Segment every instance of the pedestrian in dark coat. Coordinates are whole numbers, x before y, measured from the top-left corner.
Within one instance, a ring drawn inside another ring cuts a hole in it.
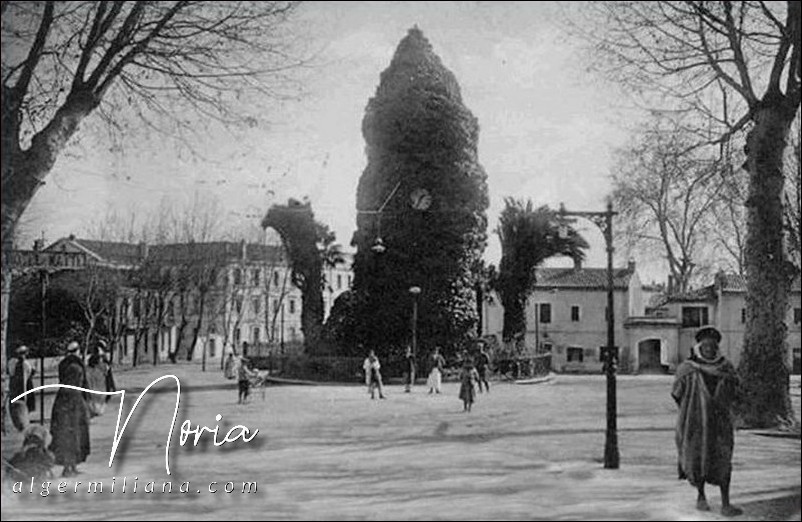
[[[50,432],[53,438],[50,448],[56,459],[56,464],[64,466],[63,476],[72,476],[78,474],[77,465],[85,461],[90,452],[89,417],[89,411],[82,391],[63,387],[58,390],[52,409]],[[68,353],[58,366],[59,383],[87,389],[85,368],[81,358],[76,355],[80,345],[76,342],[72,342],[67,346]]]

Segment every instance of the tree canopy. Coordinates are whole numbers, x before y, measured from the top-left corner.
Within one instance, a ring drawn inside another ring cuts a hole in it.
[[[500,296],[504,311],[503,330],[502,334],[504,341],[510,341],[526,333],[526,321],[525,308],[528,297],[534,289],[536,282],[536,270],[546,259],[556,256],[564,255],[580,262],[585,256],[584,250],[589,246],[583,237],[572,228],[566,227],[566,234],[560,234],[560,225],[557,213],[546,206],[535,208],[531,200],[522,201],[508,196],[499,219],[499,224],[496,230],[500,240],[502,249],[502,257],[494,285]]]
[[[355,316],[357,323],[351,342],[360,342],[382,352],[407,344],[411,339],[412,287],[420,287],[418,332],[420,343],[427,348],[440,343],[448,352],[474,334],[477,318],[472,267],[485,249],[488,199],[486,175],[477,158],[478,121],[465,106],[455,77],[442,63],[421,31],[415,26],[400,42],[389,67],[383,72],[375,95],[368,103],[362,127],[366,143],[367,165],[359,181],[357,192],[357,229],[351,242],[357,249],[355,261],[354,300],[359,309]],[[376,240],[381,238],[385,248],[373,250]]]

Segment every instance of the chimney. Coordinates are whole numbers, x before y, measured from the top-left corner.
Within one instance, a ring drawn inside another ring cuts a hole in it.
[[[246,242],[243,238],[240,243],[241,259],[244,263],[247,259],[247,244]]]
[[[634,258],[629,258],[628,263],[627,270],[632,273],[634,273],[636,268],[636,262]]]
[[[138,244],[138,253],[141,260],[145,260],[148,256],[149,250],[148,245],[146,242],[142,241]]]
[[[582,268],[582,259],[578,256],[573,258],[574,266],[573,265],[574,270],[581,270]]]
[[[33,246],[33,250],[39,252],[37,251],[43,250],[44,244],[43,240],[41,239],[36,239],[38,240],[34,240]]]

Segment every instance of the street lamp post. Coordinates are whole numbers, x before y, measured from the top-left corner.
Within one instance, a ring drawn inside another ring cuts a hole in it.
[[[412,345],[413,357],[416,362],[417,360],[417,331],[418,309],[418,297],[421,292],[421,288],[417,286],[413,286],[408,289],[413,298],[412,328]]]
[[[618,469],[620,460],[617,435],[616,369],[618,358],[617,348],[615,344],[614,321],[613,268],[613,243],[612,220],[617,213],[613,211],[612,201],[608,201],[606,211],[602,212],[567,211],[562,203],[559,212],[561,218],[572,216],[587,218],[600,228],[603,233],[606,245],[607,257],[607,345],[603,349],[603,358],[606,377],[607,398],[606,407],[606,430],[604,460],[604,468],[609,469]]]

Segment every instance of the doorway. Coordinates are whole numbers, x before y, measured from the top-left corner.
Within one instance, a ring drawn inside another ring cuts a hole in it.
[[[661,362],[661,341],[658,339],[649,339],[640,342],[638,345],[638,373],[645,374],[666,374],[668,369]]]

